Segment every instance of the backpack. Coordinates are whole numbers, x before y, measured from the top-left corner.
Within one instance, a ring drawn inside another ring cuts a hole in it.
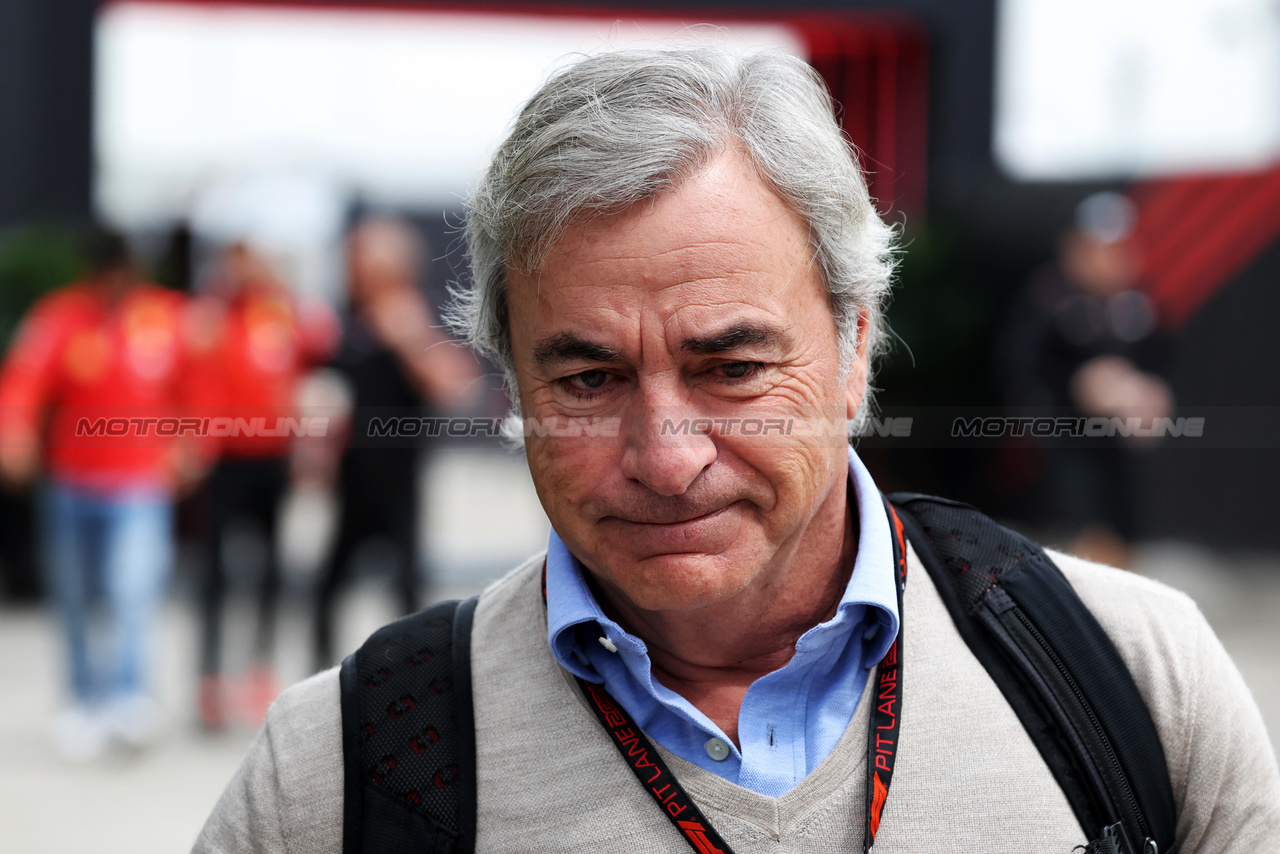
[[[1087,854],[1171,854],[1177,815],[1165,757],[1150,715],[1127,668],[1109,637],[1041,547],[962,503],[901,492],[889,497],[919,558],[930,575],[961,636],[1001,690],[1054,775],[1090,841]],[[344,761],[344,854],[470,853],[474,850],[476,815],[475,745],[470,672],[471,625],[477,599],[441,603],[385,626],[343,662],[340,673]]]

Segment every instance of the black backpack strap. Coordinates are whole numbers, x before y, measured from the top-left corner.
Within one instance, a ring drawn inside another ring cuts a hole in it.
[[[1057,780],[1091,842],[1089,851],[1171,854],[1175,838],[1176,812],[1165,756],[1149,712],[1132,677],[1110,638],[1042,548],[1019,534],[1001,526],[968,505],[926,496],[898,493],[888,497],[899,512],[907,534],[966,643],[1002,691]]]
[[[344,811],[343,854],[469,854],[474,850],[476,793],[474,720],[471,691],[470,632],[477,599],[444,602],[389,624],[373,634],[361,648],[343,661],[340,671],[344,772]]]

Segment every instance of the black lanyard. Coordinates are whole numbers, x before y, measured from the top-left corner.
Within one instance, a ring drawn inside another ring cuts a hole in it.
[[[864,854],[871,852],[879,826],[893,774],[899,742],[902,704],[903,628],[905,621],[903,602],[907,572],[904,528],[894,508],[884,499],[889,520],[895,567],[895,581],[899,621],[898,634],[876,669],[876,683],[873,696],[874,706],[870,716],[868,735],[866,797],[867,803],[864,842]]]
[[[590,706],[621,756],[667,817],[698,854],[733,854],[732,850],[710,823],[667,766],[653,745],[623,709],[602,686],[575,677]],[[871,853],[891,782],[899,742],[902,696],[903,597],[906,580],[906,555],[904,529],[893,507],[885,500],[885,505],[890,524],[894,558],[899,622],[899,633],[876,669],[876,683],[870,700],[874,703],[868,728],[867,779],[866,785],[867,803],[863,854]],[[543,593],[545,603],[546,591],[544,564]]]

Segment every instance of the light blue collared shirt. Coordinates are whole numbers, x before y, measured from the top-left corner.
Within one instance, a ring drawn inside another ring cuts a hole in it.
[[[584,679],[602,684],[653,740],[692,763],[737,784],[767,796],[778,797],[794,787],[829,755],[851,721],[871,669],[883,658],[897,634],[899,622],[891,533],[881,494],[860,460],[849,448],[849,468],[859,522],[859,540],[853,573],[833,618],[810,629],[797,640],[795,655],[785,666],[755,681],[748,689],[739,712],[739,749],[714,722],[681,696],[654,679],[645,643],[605,615],[584,579],[582,568],[553,529],[550,533],[546,567],[548,639],[552,653],[562,666]],[[707,753],[707,741],[719,737],[728,747],[728,755],[720,761]],[[599,641],[605,636],[618,652],[611,652]]]

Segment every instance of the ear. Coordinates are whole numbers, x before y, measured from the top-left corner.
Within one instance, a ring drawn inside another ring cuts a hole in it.
[[[865,395],[869,369],[869,357],[867,342],[869,324],[866,311],[860,311],[857,321],[857,341],[856,354],[846,379],[846,420],[852,420],[857,414]]]

